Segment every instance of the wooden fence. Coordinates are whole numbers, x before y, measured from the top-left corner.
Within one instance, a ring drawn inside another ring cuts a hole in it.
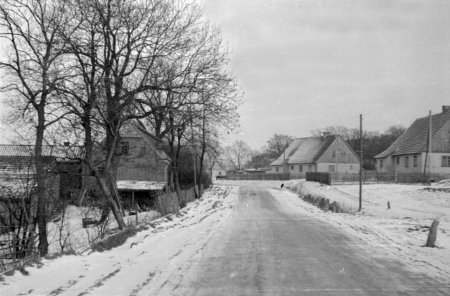
[[[226,179],[231,180],[290,180],[291,178],[290,174],[288,173],[260,173],[256,174],[250,173],[252,174],[235,174],[227,175]]]
[[[328,173],[308,172],[306,173],[271,173],[249,174],[237,174],[227,175],[226,179],[231,180],[281,180],[304,179],[319,182],[326,184],[355,184],[359,182],[359,173]],[[424,175],[420,173],[381,173],[374,171],[363,171],[362,178],[364,184],[391,183],[401,183],[405,184],[422,183],[433,181],[438,181],[446,179],[450,179],[450,174],[432,174],[428,177],[424,177]]]

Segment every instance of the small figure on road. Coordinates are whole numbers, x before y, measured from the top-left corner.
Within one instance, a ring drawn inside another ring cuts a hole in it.
[[[281,190],[284,186],[284,183],[281,184]]]

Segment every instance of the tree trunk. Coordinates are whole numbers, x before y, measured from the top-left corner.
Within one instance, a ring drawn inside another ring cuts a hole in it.
[[[45,181],[45,170],[44,163],[42,157],[42,150],[44,134],[45,127],[44,112],[43,108],[38,108],[38,123],[36,128],[35,155],[36,182],[37,184],[37,214],[36,212],[38,226],[39,236],[39,246],[38,246],[40,257],[44,256],[48,254],[48,245],[49,247],[47,236],[47,201]]]

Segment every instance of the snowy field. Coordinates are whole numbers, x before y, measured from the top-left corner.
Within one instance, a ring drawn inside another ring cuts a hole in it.
[[[220,187],[214,186],[206,192],[201,199],[188,204],[178,215],[173,214],[165,216],[147,223],[148,229],[138,232],[135,236],[128,238],[124,245],[105,252],[94,252],[90,251],[77,255],[68,255],[53,259],[46,259],[32,267],[27,267],[21,272],[17,271],[12,275],[3,275],[0,279],[0,295],[147,295],[155,295],[153,289],[159,291],[166,289],[170,291],[177,282],[176,274],[183,274],[183,265],[187,262],[196,261],[201,254],[201,250],[205,246],[212,236],[220,232],[222,223],[226,220],[232,210],[233,205],[237,202],[237,187]],[[113,280],[116,275],[125,280]],[[143,270],[139,274],[135,270]],[[185,273],[184,278],[190,275]]]
[[[450,192],[432,190],[450,188],[450,182],[442,182],[431,186],[415,185],[387,184],[372,184],[363,186],[363,210],[358,213],[359,199],[359,185],[348,185],[328,186],[302,180],[292,180],[290,181],[223,181],[223,184],[236,185],[246,185],[253,184],[272,187],[272,194],[280,195],[294,207],[301,207],[321,218],[336,225],[351,235],[355,236],[372,249],[375,256],[401,261],[405,267],[414,271],[421,271],[449,282],[450,276]],[[297,195],[314,194],[343,204],[351,213],[346,214],[325,212],[312,205],[308,204],[299,198]],[[436,244],[438,248],[430,248],[424,247],[433,218],[440,220]],[[279,190],[282,183],[289,189]],[[386,209],[388,200],[392,209]],[[294,190],[297,194],[290,192]]]

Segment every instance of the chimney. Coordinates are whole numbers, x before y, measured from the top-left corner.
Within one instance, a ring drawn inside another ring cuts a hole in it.
[[[450,105],[443,105],[442,108],[442,113],[450,112]]]
[[[70,146],[70,142],[65,142],[62,144],[66,147]]]

